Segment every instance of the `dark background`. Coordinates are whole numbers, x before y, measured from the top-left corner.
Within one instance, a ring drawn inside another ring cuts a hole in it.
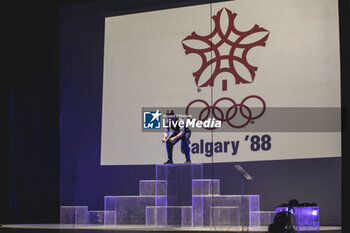
[[[3,151],[0,160],[1,197],[0,202],[0,223],[59,223],[59,205],[88,205],[90,209],[103,209],[103,196],[112,194],[119,195],[137,194],[139,179],[154,179],[154,166],[99,166],[100,158],[100,148],[102,89],[104,16],[204,3],[210,1],[173,1],[169,0],[139,1],[134,0],[124,1],[14,1],[5,1],[5,39],[3,54],[5,63],[2,81],[5,114],[2,130],[4,141]],[[341,225],[340,213],[341,205],[345,206],[346,195],[341,196],[341,180],[345,186],[345,181],[341,179],[341,165],[346,170],[345,160],[349,153],[349,79],[349,2],[339,0],[340,28],[342,100],[342,158],[307,160],[296,160],[253,162],[239,163],[254,175],[255,179],[247,183],[245,192],[261,195],[261,210],[271,210],[275,206],[292,198],[296,198],[301,202],[316,202],[320,205],[321,225]],[[215,166],[205,165],[205,177],[211,177],[213,171],[214,177],[221,179],[222,194],[240,193],[239,177],[230,164],[216,164]]]

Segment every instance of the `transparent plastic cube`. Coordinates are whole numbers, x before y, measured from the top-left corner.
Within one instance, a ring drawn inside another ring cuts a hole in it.
[[[104,211],[89,211],[89,224],[92,225],[104,225],[104,221],[105,213]]]
[[[117,216],[116,211],[104,211],[104,225],[116,225],[117,221],[115,220],[117,220]]]
[[[188,177],[191,177],[191,181],[193,179],[202,179],[203,177],[203,164],[197,163],[193,163],[191,164],[156,164],[156,180],[171,180],[176,179],[177,181],[177,175],[182,174],[188,175]]]
[[[230,207],[224,206],[215,206],[210,208],[210,226],[220,226],[224,227],[231,226],[239,226],[240,224],[240,218],[239,207],[235,207],[229,206]]]
[[[158,209],[157,206],[147,206],[146,209],[146,226],[150,227],[151,226],[166,226],[167,222],[166,208],[162,208]]]
[[[250,214],[250,226],[269,226],[272,222],[273,224],[273,219],[275,215],[275,212],[273,211],[251,211]]]
[[[192,206],[192,179],[203,179],[203,164],[156,164],[156,180],[167,180],[167,186],[168,206]]]
[[[220,194],[220,180],[218,179],[193,179],[192,182],[192,194],[195,195],[203,195]]]
[[[116,211],[89,211],[89,224],[92,225],[116,225]]]
[[[300,231],[319,231],[319,207],[317,206],[311,206],[307,207],[296,207],[296,222],[297,230]]]
[[[184,227],[190,227],[192,223],[192,207],[190,206],[148,206],[150,207],[146,207],[146,226],[163,226]]]
[[[61,206],[60,209],[60,223],[63,224],[88,224],[88,206]]]
[[[116,217],[117,225],[124,224],[146,224],[146,218],[145,220],[146,212],[146,206],[167,206],[167,196],[105,196],[104,202],[106,211],[116,211]]]
[[[240,223],[245,226],[249,226],[249,215],[251,211],[259,211],[260,205],[259,195],[193,195],[192,203],[193,211],[193,226],[197,227],[204,226],[210,226],[210,208],[211,206],[215,207],[219,206],[232,207],[239,207],[240,213]]]
[[[141,196],[148,196],[163,195],[167,195],[167,181],[165,180],[140,180],[139,183],[139,192]]]

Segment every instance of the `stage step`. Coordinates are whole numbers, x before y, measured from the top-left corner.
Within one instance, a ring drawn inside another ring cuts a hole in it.
[[[218,179],[193,179],[192,182],[192,194],[195,195],[203,195],[220,194],[220,180]]]
[[[60,224],[84,224],[82,225],[88,224],[88,206],[61,206],[60,209]]]
[[[116,225],[116,211],[89,211],[89,224],[92,225]]]
[[[146,206],[167,206],[167,196],[105,196],[104,201],[105,211],[116,211],[117,217],[116,216],[117,221],[117,225],[122,224],[146,224],[145,218],[146,214],[145,212]]]
[[[275,212],[273,211],[251,211],[250,214],[250,226],[269,226],[272,222],[273,224],[273,219],[275,215]]]
[[[249,226],[249,215],[251,211],[259,211],[260,205],[259,195],[193,195],[192,201],[193,205],[192,204],[193,210],[193,226],[210,226],[210,206],[218,207],[216,206],[235,207],[239,207],[239,209],[243,211],[240,212],[240,223],[245,226]]]
[[[146,196],[167,195],[167,188],[168,182],[165,180],[140,180],[139,183],[139,194],[142,196]]]
[[[149,206],[147,207],[146,208],[146,226],[170,226],[187,227],[191,227],[192,223],[192,207],[190,206]]]

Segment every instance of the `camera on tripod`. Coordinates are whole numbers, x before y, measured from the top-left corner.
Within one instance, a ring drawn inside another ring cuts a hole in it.
[[[282,208],[282,211],[277,213],[274,217],[273,222],[273,223],[269,225],[268,232],[269,233],[292,233],[296,232],[295,228],[296,224],[296,209],[293,207],[318,206],[314,203],[304,203],[300,204],[296,199],[293,199],[289,200],[288,204],[284,203],[278,206],[277,208]]]

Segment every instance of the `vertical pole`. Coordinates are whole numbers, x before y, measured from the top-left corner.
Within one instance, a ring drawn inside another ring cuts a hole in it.
[[[246,231],[245,229],[246,225],[245,220],[246,220],[245,216],[245,212],[244,195],[244,178],[243,171],[240,172],[241,176],[241,201],[240,210],[241,218],[240,216],[241,222],[241,229],[242,227],[241,231],[243,232]],[[248,231],[248,229],[246,230]]]
[[[244,187],[243,172],[241,170],[241,178],[240,176],[241,180],[241,198],[240,202],[241,200],[240,210],[241,218],[240,216],[241,222],[241,230],[243,233],[244,229],[244,224],[245,220],[244,209],[243,203]]]

